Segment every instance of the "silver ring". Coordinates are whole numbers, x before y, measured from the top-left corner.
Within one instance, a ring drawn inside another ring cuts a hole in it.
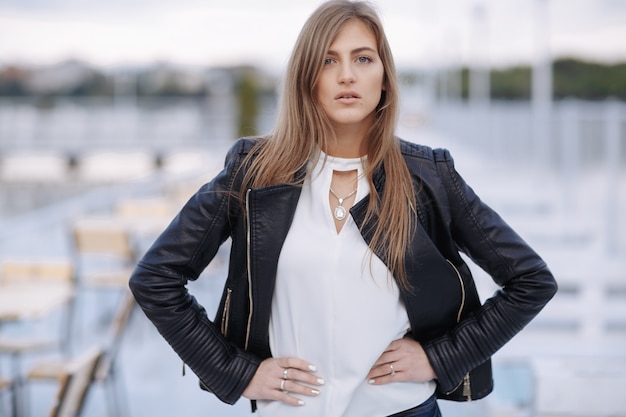
[[[286,379],[284,380],[288,379],[288,370],[286,367],[283,371],[283,379]]]
[[[390,373],[391,376],[394,376],[396,373],[392,364],[391,363],[389,364],[391,372]]]
[[[280,385],[280,390],[284,392],[285,391],[284,387],[286,380],[284,379],[282,379]]]

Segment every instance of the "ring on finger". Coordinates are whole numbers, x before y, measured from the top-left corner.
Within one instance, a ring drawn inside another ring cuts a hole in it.
[[[285,387],[286,379],[282,379],[280,385],[280,390],[284,392],[285,392]]]
[[[285,368],[283,371],[283,379],[286,380],[288,379],[288,368]]]
[[[396,373],[392,364],[391,363],[389,364],[390,368],[390,375],[393,376],[396,374]]]

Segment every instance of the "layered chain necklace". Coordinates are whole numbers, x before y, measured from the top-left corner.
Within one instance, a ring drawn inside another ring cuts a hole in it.
[[[347,211],[343,204],[344,200],[350,197],[356,193],[358,188],[356,188],[351,192],[347,195],[345,197],[341,198],[335,193],[331,187],[329,187],[331,193],[338,201],[338,206],[334,208],[333,212],[334,216],[337,221],[343,221],[347,215]]]

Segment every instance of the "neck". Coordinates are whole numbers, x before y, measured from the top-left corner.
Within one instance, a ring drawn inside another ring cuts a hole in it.
[[[345,158],[354,158],[361,157],[367,154],[366,134],[370,127],[362,123],[355,126],[335,126],[335,134],[336,140],[328,144],[328,149],[324,150],[328,155]]]

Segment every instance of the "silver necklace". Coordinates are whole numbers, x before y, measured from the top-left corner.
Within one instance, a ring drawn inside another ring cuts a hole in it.
[[[343,205],[343,201],[356,193],[358,188],[356,188],[351,192],[347,195],[345,197],[341,198],[335,193],[331,187],[329,187],[331,193],[338,201],[338,206],[334,208],[333,213],[336,220],[341,221],[345,219],[347,212],[346,208]]]

